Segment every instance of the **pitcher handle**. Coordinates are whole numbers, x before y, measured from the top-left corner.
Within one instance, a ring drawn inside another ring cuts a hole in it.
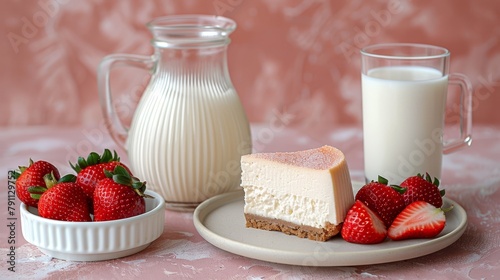
[[[472,141],[472,96],[473,92],[472,88],[471,83],[468,78],[464,75],[460,74],[449,74],[449,84],[455,84],[459,86],[461,93],[460,98],[459,117],[460,137],[458,138],[449,140],[444,143],[443,149],[443,153],[446,154],[451,153],[465,146],[470,146]]]
[[[154,57],[152,56],[135,55],[125,54],[115,54],[104,57],[99,65],[98,70],[98,90],[100,102],[104,117],[105,124],[112,138],[117,144],[119,146],[125,150],[127,150],[125,143],[128,136],[128,132],[129,128],[124,125],[117,114],[113,105],[113,100],[110,85],[110,73],[113,68],[123,66],[131,66],[148,70],[152,70],[155,63]]]

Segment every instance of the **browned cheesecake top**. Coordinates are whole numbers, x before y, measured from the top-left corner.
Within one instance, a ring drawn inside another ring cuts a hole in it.
[[[341,151],[333,147],[325,145],[319,148],[306,150],[303,151],[291,152],[263,153],[257,153],[244,156],[247,157],[251,157],[263,159],[278,162],[284,164],[306,168],[320,170],[327,170],[336,166],[344,160],[344,156]]]

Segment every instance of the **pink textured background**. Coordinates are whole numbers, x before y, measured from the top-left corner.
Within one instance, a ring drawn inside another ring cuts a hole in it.
[[[323,1],[303,0],[286,1],[212,0],[102,1],[48,0],[31,1],[3,0],[0,4],[0,35],[1,68],[0,77],[0,126],[52,124],[95,126],[102,122],[96,85],[96,68],[102,58],[111,53],[151,54],[150,35],[144,24],[154,17],[176,14],[196,13],[224,15],[233,19],[239,24],[229,49],[229,65],[232,78],[251,122],[263,122],[278,112],[290,114],[294,123],[308,126],[326,121],[330,124],[360,124],[361,114],[359,48],[369,44],[385,42],[414,42],[438,45],[448,48],[452,54],[451,72],[460,72],[468,75],[474,86],[475,96],[473,101],[474,123],[500,124],[500,115],[497,108],[500,103],[500,2],[493,0],[472,1],[462,0]],[[124,71],[113,75],[113,89],[125,97],[124,102],[132,109],[145,83],[143,72]],[[450,102],[458,102],[454,97]]]

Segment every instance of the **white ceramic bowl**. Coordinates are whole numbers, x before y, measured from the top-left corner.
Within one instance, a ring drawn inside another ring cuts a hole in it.
[[[39,216],[36,208],[21,204],[21,221],[22,233],[26,241],[38,247],[42,252],[55,258],[76,261],[98,261],[119,258],[134,254],[146,248],[151,242],[155,240],[163,233],[165,216],[165,200],[158,194],[149,190],[145,193],[154,197],[154,199],[146,198],[146,213],[136,216],[124,219],[100,222],[69,222],[47,219]]]

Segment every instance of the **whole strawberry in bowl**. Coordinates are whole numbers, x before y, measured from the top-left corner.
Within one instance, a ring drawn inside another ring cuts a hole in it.
[[[28,166],[20,166],[18,171],[14,171],[14,177],[16,180],[15,184],[16,186],[16,194],[22,203],[34,207],[38,207],[38,199],[33,198],[31,193],[28,190],[28,188],[37,186],[40,187],[46,187],[44,176],[48,174],[52,173],[55,180],[59,180],[60,176],[58,169],[52,164],[46,161],[41,160],[34,162],[30,158]]]
[[[70,165],[77,174],[76,184],[82,188],[84,192],[88,197],[91,209],[93,213],[93,193],[98,182],[106,177],[104,170],[113,170],[117,166],[121,166],[127,170],[130,173],[129,167],[120,162],[120,158],[114,150],[113,154],[109,149],[105,149],[102,155],[100,155],[95,152],[91,152],[86,158],[82,157],[78,157],[76,164],[70,163]]]
[[[137,178],[133,177],[124,167],[117,165],[113,171],[104,170],[106,177],[98,182],[93,193],[94,213],[94,221],[105,221],[121,219],[139,215],[145,212],[145,202],[144,197],[148,197],[144,192],[147,184],[141,181]]]
[[[46,187],[37,186],[29,187],[28,190],[31,194],[32,198],[38,200],[38,211],[39,215],[45,218],[64,221],[79,222],[90,222],[91,219],[88,202],[85,194],[81,188],[75,183],[75,175],[69,175],[62,177],[58,182],[55,178],[53,173],[50,173],[44,176],[45,185]]]

